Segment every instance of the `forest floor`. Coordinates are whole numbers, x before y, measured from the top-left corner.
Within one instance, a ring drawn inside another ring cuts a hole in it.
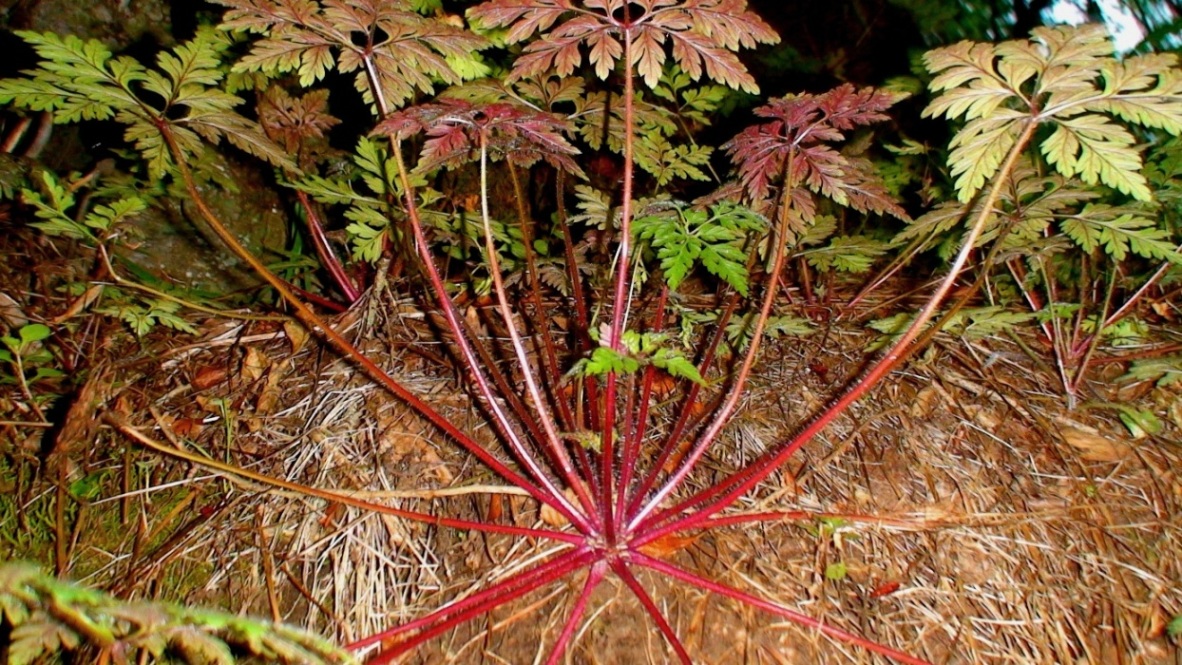
[[[1165,626],[1182,608],[1182,389],[1116,381],[1128,368],[1101,349],[1080,403],[1070,410],[1053,371],[1022,348],[1042,348],[1034,332],[968,341],[944,335],[821,434],[735,509],[749,512],[803,510],[843,514],[843,519],[791,521],[714,530],[666,555],[678,564],[935,663],[1182,663]],[[157,439],[280,477],[433,513],[528,525],[542,520],[536,504],[465,456],[423,421],[290,323],[190,316],[200,335],[183,335],[158,327],[139,341],[110,318],[79,313],[54,341],[60,357],[90,377],[81,387],[54,379],[31,385],[34,395],[67,394],[36,413],[17,386],[3,385],[0,402],[0,559],[31,558],[51,570],[126,598],[157,598],[219,607],[304,625],[344,643],[371,634],[547,556],[545,545],[405,522],[228,478],[142,449],[113,430],[91,424],[100,411],[113,411]],[[776,341],[765,348],[742,409],[695,482],[703,484],[793,433],[864,367],[874,334],[856,323],[826,322],[813,337]],[[695,589],[652,576],[644,580],[698,663],[884,662],[882,658]],[[386,370],[490,445],[495,441],[459,386],[429,319],[411,303],[390,300],[342,316],[338,325]],[[581,575],[453,631],[407,662],[526,663],[542,660],[565,620]],[[667,663],[676,659],[625,586],[601,585],[566,660],[571,663]],[[54,320],[78,297],[57,289],[89,269],[60,260],[46,241],[9,236],[0,252],[0,288],[30,320]],[[1130,404],[1159,414],[1167,426],[1160,435],[1132,439],[1110,403]]]

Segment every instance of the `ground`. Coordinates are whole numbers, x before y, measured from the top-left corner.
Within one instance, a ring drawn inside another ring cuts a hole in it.
[[[415,616],[547,555],[546,547],[504,536],[480,536],[393,519],[220,475],[146,450],[110,428],[86,425],[103,412],[116,413],[155,439],[280,477],[447,515],[529,525],[541,519],[535,503],[466,457],[401,405],[281,316],[249,320],[188,314],[199,335],[184,335],[160,328],[137,340],[120,323],[83,311],[62,318],[75,296],[58,288],[85,275],[88,266],[64,261],[44,238],[6,233],[0,289],[29,320],[55,320],[57,356],[89,380],[49,379],[31,386],[33,396],[69,393],[36,409],[18,385],[1,387],[0,558],[32,558],[50,569],[126,598],[163,598],[277,618],[349,642]],[[940,663],[1173,663],[1182,658],[1165,625],[1182,611],[1180,389],[1116,380],[1128,367],[1102,348],[1081,400],[1072,405],[1036,354],[1036,334],[969,340],[943,336],[806,447],[734,510],[744,512],[807,510],[841,515],[832,519],[785,520],[711,531],[665,556],[683,566],[918,657]],[[768,345],[734,424],[695,482],[701,485],[791,434],[864,368],[873,337],[851,312],[833,312],[820,324],[825,333]],[[881,657],[652,574],[642,580],[699,663],[883,662]],[[495,447],[487,426],[473,413],[427,315],[410,301],[385,295],[335,322],[407,386]],[[450,632],[408,662],[521,663],[543,661],[582,580],[582,575]],[[572,663],[667,663],[675,659],[629,590],[614,580],[598,589],[566,661]],[[1134,440],[1106,403],[1129,403],[1161,415],[1164,432]],[[1142,354],[1177,342],[1164,327]]]

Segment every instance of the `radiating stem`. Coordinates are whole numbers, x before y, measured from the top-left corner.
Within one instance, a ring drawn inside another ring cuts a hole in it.
[[[346,492],[317,488],[259,473],[228,463],[201,456],[168,446],[149,437],[125,422],[119,416],[108,412],[103,418],[105,422],[124,435],[151,450],[207,468],[272,487],[353,507],[403,518],[426,524],[541,539],[552,540],[576,545],[585,540],[577,534],[443,517],[410,510],[392,507],[357,498]]]
[[[643,481],[634,488],[629,488],[629,502],[626,514],[630,519],[639,508],[641,503],[654,486],[668,460],[680,445],[681,438],[686,432],[691,420],[696,423],[701,421],[693,417],[694,406],[703,386],[695,383],[690,388],[683,401],[677,420],[666,437],[657,458],[652,465]],[[736,292],[731,294],[721,315],[715,323],[714,330],[709,343],[698,366],[699,373],[704,379],[713,362],[718,348],[725,336],[725,330],[739,302],[739,294]]]
[[[683,665],[692,665],[692,659],[678,636],[663,615],[659,608],[624,561],[618,560],[612,564],[613,569],[635,595],[674,651]]]
[[[552,391],[557,389],[561,381],[561,372],[550,324],[550,318],[547,314],[543,303],[535,253],[533,245],[534,239],[531,216],[527,207],[525,193],[518,170],[511,161],[506,160],[505,164],[512,181],[519,225],[521,229],[523,250],[526,265],[527,291],[533,310],[533,326],[541,341],[543,368],[546,384]],[[576,429],[569,403],[556,394],[550,394],[563,427],[571,431]]]
[[[192,202],[217,236],[258,275],[262,278],[295,310],[298,319],[313,332],[318,331],[330,345],[358,364],[367,375],[433,424],[494,471],[516,486],[529,491],[531,495],[562,513],[570,512],[569,501],[565,507],[563,496],[552,497],[535,484],[508,467],[438,412],[399,383],[362,353],[293,293],[284,280],[275,275],[230,232],[201,196],[187,162],[166,120],[159,119],[158,128],[175,162]],[[433,267],[428,253],[426,264]],[[580,523],[571,518],[572,523]]]
[[[779,227],[769,240],[774,248],[773,264],[764,286],[765,292],[758,316],[755,321],[751,339],[747,352],[722,405],[677,469],[659,490],[633,515],[628,517],[628,527],[631,531],[650,514],[677,488],[693,469],[701,457],[729,422],[741,398],[761,344],[763,333],[778,291],[778,279],[786,261],[787,249],[786,239],[790,221],[791,190],[794,185],[785,178],[778,217]]]
[[[331,246],[324,232],[323,226],[311,201],[306,193],[298,189],[294,191],[305,212],[306,221],[313,246],[324,268],[330,275],[336,285],[340,288],[348,303],[352,304],[360,297],[360,293],[349,278]]]
[[[464,334],[464,328],[454,304],[448,295],[442,277],[434,263],[419,214],[409,171],[402,154],[401,142],[392,139],[394,157],[405,197],[405,203],[416,250],[435,296],[468,371],[496,426],[521,464],[525,466],[540,487],[535,497],[555,509],[585,534],[596,531],[588,520],[563,494],[539,465],[535,457],[519,436],[497,398],[470,342]]]
[[[564,554],[546,563],[524,572],[518,573],[479,592],[413,621],[392,628],[345,646],[350,650],[357,650],[387,641],[405,633],[422,630],[417,634],[381,651],[378,655],[367,660],[367,665],[390,662],[398,656],[442,633],[500,606],[504,605],[541,587],[555,582],[593,561],[598,555],[594,552],[583,548]]]
[[[588,572],[588,576],[582,591],[579,595],[565,625],[556,642],[551,648],[551,652],[546,665],[557,665],[562,658],[584,614],[591,595],[601,582],[606,571],[606,564],[601,559],[591,566]]]
[[[625,320],[628,312],[632,253],[631,222],[634,190],[634,162],[635,86],[632,57],[632,30],[626,26],[623,30],[624,98],[624,154],[621,214],[611,321],[610,330],[610,348],[617,353],[622,353],[624,349],[622,340]],[[601,447],[600,499],[609,541],[615,538],[614,488],[616,404],[618,388],[618,375],[611,371],[606,377],[603,404],[604,416],[600,428],[602,440]],[[629,21],[630,6],[624,5],[625,22]]]
[[[947,275],[904,334],[856,384],[807,426],[783,445],[776,447],[750,465],[736,472],[713,487],[702,491],[673,507],[656,514],[647,524],[645,534],[633,543],[637,547],[671,533],[699,524],[732,504],[778,468],[795,452],[865,394],[915,350],[912,343],[923,331],[955,284],[965,266],[1001,192],[1001,186],[1008,181],[1017,162],[1038,125],[1033,118],[1026,123],[994,179],[994,185],[964,239],[963,244]],[[648,528],[668,517],[673,521],[658,528]],[[676,516],[705,503],[705,507],[689,515]]]
[[[545,397],[540,388],[528,354],[513,319],[513,313],[510,308],[492,230],[488,202],[487,129],[481,128],[480,133],[480,153],[481,215],[485,240],[485,249],[496,296],[497,308],[507,329],[511,344],[529,395],[545,436],[538,444],[549,448],[552,456],[558,463],[560,474],[577,496],[585,511],[588,520],[593,521],[598,519],[594,501],[590,497],[584,484],[576,475],[569,455],[555,428],[555,422],[546,404]]]
[[[638,564],[705,590],[728,597],[756,608],[784,617],[797,624],[812,629],[839,640],[888,657],[894,660],[911,665],[931,665],[927,661],[890,648],[868,639],[824,623],[812,617],[794,611],[780,605],[699,576],[667,563],[640,553],[633,553],[633,560]]]
[[[616,515],[625,515],[626,505],[636,469],[635,468],[647,431],[654,379],[657,369],[650,364],[644,371],[639,399],[639,412],[636,417],[634,426],[625,430],[625,436],[616,501]],[[661,330],[665,315],[665,311],[668,295],[667,285],[661,289],[656,307],[655,315],[650,327],[654,332]]]

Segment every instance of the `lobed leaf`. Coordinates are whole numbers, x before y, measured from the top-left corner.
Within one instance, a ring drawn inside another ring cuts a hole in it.
[[[1147,259],[1165,261],[1182,266],[1182,255],[1176,251],[1176,245],[1170,241],[1171,233],[1165,229],[1158,228],[1155,221],[1144,216],[1140,210],[1123,207],[1088,203],[1078,214],[1069,216],[1061,222],[1062,231],[1085,251],[1090,253],[1099,248],[1116,261],[1123,261],[1130,252]]]
[[[704,76],[724,85],[754,93],[759,91],[753,79],[732,51],[778,42],[778,37],[762,19],[747,10],[745,0],[688,0],[676,3],[665,0],[603,0],[577,5],[569,0],[537,0],[528,4],[515,0],[492,0],[469,10],[469,16],[486,28],[508,27],[506,42],[517,43],[541,34],[546,36],[529,44],[515,63],[509,78],[516,80],[542,76],[552,71],[565,77],[584,64],[583,51],[598,77],[604,80],[623,56],[625,39],[631,44],[631,61],[625,64],[650,88],[658,86],[666,60],[670,57],[696,82]]]
[[[454,63],[471,74],[476,63],[473,53],[489,45],[483,37],[434,17],[425,17],[401,1],[387,0],[213,0],[229,8],[221,24],[224,29],[264,35],[236,65],[235,71],[262,72],[274,76],[296,71],[304,87],[323,79],[330,70],[355,74],[354,83],[364,100],[377,110],[397,108],[411,98],[416,91],[431,93],[438,82],[457,84],[465,78],[449,63]],[[366,35],[365,43],[354,43],[354,35]]]
[[[829,144],[843,141],[850,130],[887,119],[885,111],[899,99],[892,94],[868,88],[862,90],[846,84],[820,95],[806,94],[786,96],[756,110],[756,114],[771,120],[749,127],[723,146],[737,165],[740,180],[751,200],[761,200],[767,197],[773,184],[782,181],[793,197],[797,210],[804,220],[811,220],[814,213],[812,198],[795,193],[801,188],[820,194],[839,204],[861,211],[883,213],[907,219],[905,211],[893,200],[868,161],[847,157]]]

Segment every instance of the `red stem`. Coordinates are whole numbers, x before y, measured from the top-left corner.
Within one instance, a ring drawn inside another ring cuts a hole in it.
[[[546,315],[542,297],[533,244],[532,220],[527,207],[525,193],[518,170],[510,160],[506,164],[513,185],[519,224],[521,229],[528,282],[527,292],[533,308],[532,322],[535,330],[541,339],[543,367],[547,385],[551,391],[549,395],[557,410],[563,428],[573,431],[577,428],[573,420],[570,404],[554,391],[561,383],[560,368],[550,324],[550,317]]]
[[[1001,187],[996,184],[990,190],[978,216],[964,238],[962,247],[945,278],[902,336],[867,373],[862,379],[800,432],[781,446],[774,448],[751,465],[735,472],[712,488],[700,492],[671,508],[658,512],[638,527],[646,532],[632,542],[636,548],[672,532],[694,527],[726,508],[772,473],[802,446],[822,430],[916,350],[911,344],[923,331],[955,284],[969,258],[1001,191]],[[1008,180],[1016,163],[1038,124],[1034,118],[1027,122],[995,176],[994,182],[1002,184]],[[707,502],[706,506],[697,512],[678,518],[660,528],[652,528],[663,521]]]
[[[695,383],[690,388],[682,404],[678,418],[662,446],[658,457],[639,486],[630,490],[627,518],[631,519],[639,508],[641,503],[654,486],[669,458],[677,448],[691,421],[701,422],[693,418],[693,407],[703,386]],[[717,350],[725,336],[725,329],[739,302],[739,293],[732,292],[725,309],[716,324],[708,346],[698,367],[700,375],[705,378],[710,367],[713,363]]]
[[[437,516],[406,509],[392,507],[357,498],[345,492],[317,488],[255,472],[235,465],[204,457],[168,446],[149,437],[125,422],[118,416],[112,413],[105,413],[103,420],[117,430],[145,447],[165,455],[242,478],[297,493],[366,510],[395,516],[427,524],[494,533],[560,541],[575,545],[585,541],[579,535],[512,525],[503,525]]]
[[[641,603],[677,655],[683,665],[692,665],[692,659],[679,638],[651,597],[632,573],[627,564],[621,560],[616,560],[612,565],[613,570],[625,583]]]
[[[560,661],[578,626],[584,614],[592,593],[602,581],[607,570],[603,560],[599,560],[590,567],[587,579],[582,590],[558,639],[551,649],[551,653],[547,661],[547,665],[557,665]]]
[[[567,553],[536,568],[512,576],[478,593],[411,622],[390,629],[347,645],[347,650],[358,650],[390,639],[407,632],[421,629],[425,630],[391,647],[385,648],[367,661],[367,665],[376,665],[389,662],[434,637],[504,604],[560,579],[564,576],[586,565],[598,555],[593,551],[582,549]]]
[[[323,267],[328,271],[334,282],[344,295],[347,301],[351,304],[360,297],[360,293],[349,278],[325,235],[322,224],[311,201],[306,193],[299,189],[295,190],[297,198],[303,207],[311,240]]]
[[[497,307],[505,326],[534,410],[545,436],[536,442],[547,450],[551,459],[556,460],[559,473],[578,498],[589,520],[595,518],[595,505],[586,488],[575,473],[571,458],[555,428],[555,421],[546,404],[545,396],[540,388],[520,334],[515,325],[503,279],[492,231],[490,213],[488,208],[487,155],[487,129],[480,129],[480,160],[481,216],[485,238],[485,249],[493,283]],[[537,461],[523,445],[523,452],[530,457],[524,461],[529,467],[537,466]],[[545,478],[539,482],[548,487],[549,479]],[[473,366],[474,371],[480,368]]]
[[[624,163],[621,217],[612,313],[610,348],[617,353],[623,352],[622,338],[625,317],[629,309],[628,303],[631,263],[631,223],[634,171],[634,109],[635,83],[633,74],[631,29],[625,25],[623,29],[623,55],[625,88],[624,97]],[[602,439],[600,460],[601,464],[601,506],[606,513],[605,528],[608,541],[614,540],[616,529],[613,496],[615,453],[614,431],[615,427],[618,378],[614,371],[607,374],[603,401],[604,417],[600,429]],[[630,6],[625,5],[625,24],[629,21]]]
[[[340,313],[347,311],[347,307],[329,299],[307,291],[293,284],[288,283],[292,292],[298,295],[305,300],[313,304],[315,304],[335,313]]]
[[[358,364],[367,375],[425,418],[491,469],[516,486],[527,491],[536,499],[554,508],[564,515],[569,512],[568,520],[577,525],[583,522],[575,517],[564,497],[548,494],[539,487],[508,467],[438,412],[391,377],[326,322],[288,288],[286,282],[273,273],[230,232],[201,196],[186,160],[167,122],[162,119],[157,122],[161,135],[168,147],[192,201],[215,234],[240,258],[279,293],[295,311],[298,318],[312,331],[318,330],[328,343],[344,355]],[[424,240],[422,244],[426,259],[425,263],[436,281],[439,294],[444,292]],[[421,226],[417,225],[417,211],[411,206],[412,217],[421,236]],[[408,195],[413,197],[413,191],[407,187]]]
[[[534,497],[553,508],[584,533],[592,533],[597,531],[554,484],[547,474],[542,470],[513,427],[495,395],[464,331],[454,304],[447,293],[445,285],[432,257],[415,201],[415,192],[401,150],[401,142],[392,138],[392,153],[397,165],[405,198],[405,203],[416,250],[425,273],[466,366],[479,394],[485,401],[486,407],[493,416],[493,422],[521,464],[525,466],[540,487],[526,481]]]
[[[640,452],[647,430],[649,409],[651,404],[651,397],[656,368],[650,365],[645,369],[639,401],[639,412],[636,417],[634,428],[625,428],[625,437],[616,502],[616,515],[625,515],[625,508]],[[668,286],[663,286],[659,294],[654,320],[649,327],[655,332],[659,332],[663,326],[668,294]]]
[[[928,661],[909,655],[868,639],[822,622],[809,616],[794,611],[780,605],[749,594],[729,586],[695,575],[670,564],[637,552],[632,552],[632,560],[641,565],[709,591],[783,617],[799,625],[816,630],[828,636],[888,657],[894,660],[911,665],[931,665]]]
[[[676,489],[693,470],[706,451],[729,422],[740,400],[760,347],[764,330],[778,291],[778,280],[786,262],[786,239],[790,221],[791,191],[795,185],[785,177],[779,213],[779,227],[769,240],[775,248],[772,268],[769,273],[762,304],[756,320],[747,352],[724,401],[703,433],[672,475],[656,493],[639,507],[635,514],[628,517],[629,529],[633,529],[653,511]]]

